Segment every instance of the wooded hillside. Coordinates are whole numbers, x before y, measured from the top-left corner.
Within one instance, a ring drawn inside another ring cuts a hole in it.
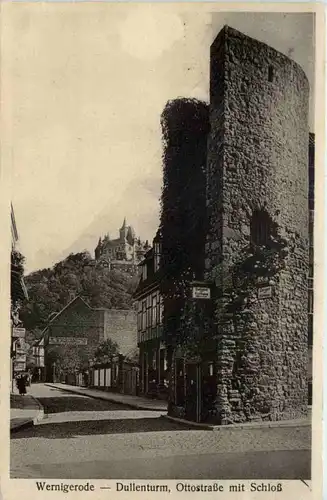
[[[121,271],[104,269],[95,265],[95,261],[88,252],[70,254],[67,258],[50,268],[40,270],[32,273],[25,278],[29,296],[29,300],[23,307],[20,315],[25,328],[31,333],[34,338],[38,338],[42,330],[47,324],[52,315],[60,311],[74,296],[79,295],[92,307],[98,307],[122,309],[129,309],[133,306],[132,295],[138,283],[138,277]]]

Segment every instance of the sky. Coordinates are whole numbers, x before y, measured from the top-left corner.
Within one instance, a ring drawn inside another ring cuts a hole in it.
[[[313,132],[314,67],[313,18],[310,14],[210,12],[211,5],[198,9],[159,4],[65,3],[6,4],[5,13],[10,20],[2,37],[3,51],[3,98],[8,116],[6,138],[10,151],[11,192],[20,239],[20,249],[26,259],[26,273],[51,266],[72,252],[93,251],[100,236],[108,233],[115,238],[125,216],[142,239],[152,240],[159,222],[159,203],[162,179],[160,115],[167,100],[182,96],[208,100],[210,44],[223,26],[227,24],[274,47],[299,63],[307,74],[311,87],[310,128]]]

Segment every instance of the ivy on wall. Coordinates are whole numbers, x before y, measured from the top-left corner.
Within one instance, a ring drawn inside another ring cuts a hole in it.
[[[188,299],[191,281],[203,279],[206,223],[206,173],[207,139],[209,128],[209,113],[207,103],[194,99],[180,98],[168,102],[161,115],[161,121],[163,141],[163,186],[161,200],[161,214],[160,229],[162,240],[162,262],[163,278],[161,282],[161,290],[164,308],[163,337],[168,345],[175,345],[183,342],[192,328],[188,320],[189,316],[188,312],[191,307]]]

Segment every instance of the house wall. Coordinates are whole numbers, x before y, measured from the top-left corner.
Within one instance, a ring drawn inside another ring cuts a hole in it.
[[[137,313],[133,310],[108,310],[104,312],[104,339],[110,338],[119,345],[119,350],[121,354],[126,355],[131,351],[137,347]]]
[[[84,358],[92,359],[94,351],[98,345],[104,338],[104,311],[91,310],[82,300],[76,300],[65,310],[49,325],[46,339],[45,360],[46,364],[49,365],[50,359],[49,352],[57,347],[64,348],[60,350],[68,357],[73,354],[77,354]],[[79,345],[73,342],[67,341],[66,344],[54,345],[49,343],[51,337],[57,338],[61,337],[73,339],[86,339],[86,345]],[[47,378],[52,377],[52,371],[51,367],[47,365]]]

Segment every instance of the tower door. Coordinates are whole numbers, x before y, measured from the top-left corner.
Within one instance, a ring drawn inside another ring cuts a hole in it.
[[[195,363],[186,364],[186,402],[185,409],[186,419],[191,420],[196,422],[200,422],[201,418],[201,368],[199,364]]]
[[[214,406],[216,397],[217,383],[217,379],[215,371],[215,366],[213,361],[212,361],[202,363],[201,377],[202,376],[201,390],[202,396],[201,421],[209,421],[214,410]]]

